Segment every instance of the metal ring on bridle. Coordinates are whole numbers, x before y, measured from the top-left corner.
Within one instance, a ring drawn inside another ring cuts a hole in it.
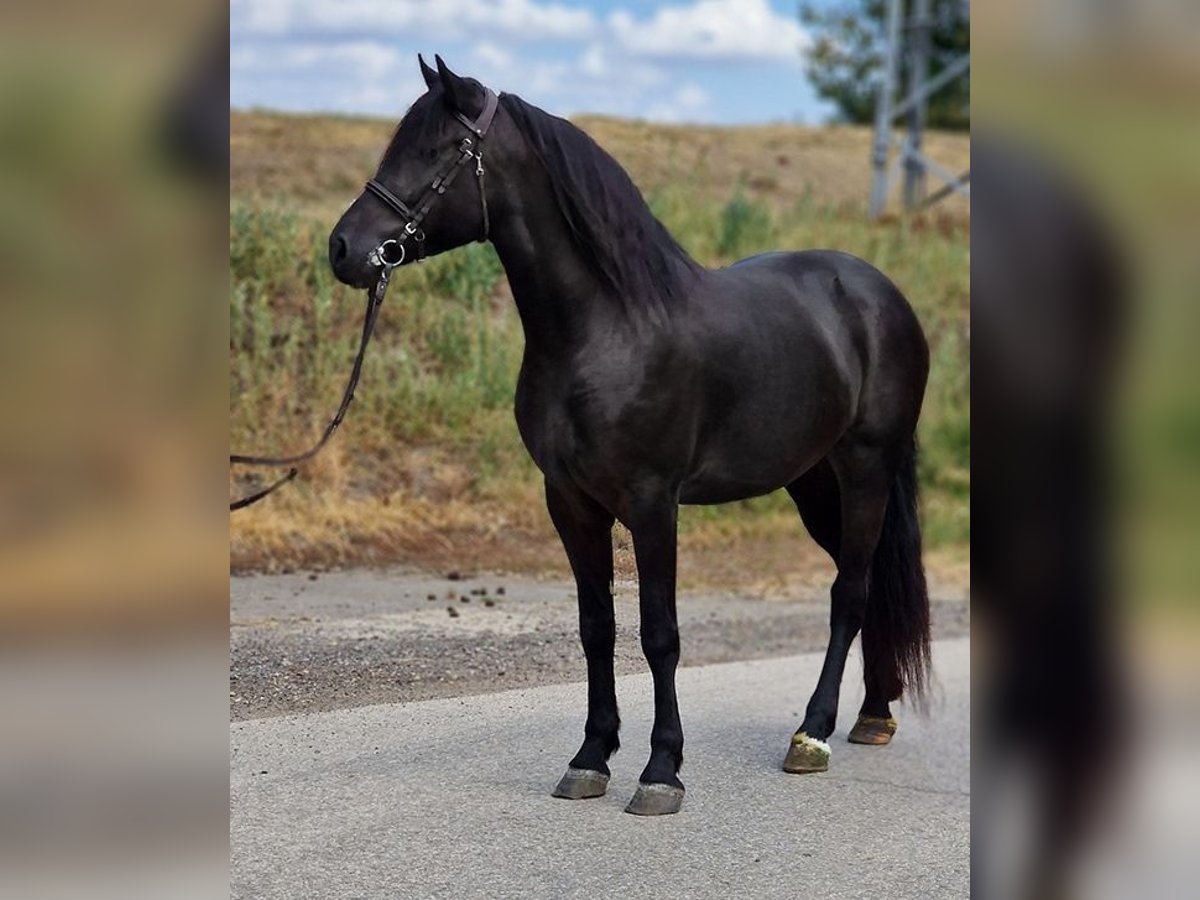
[[[390,269],[398,266],[404,261],[406,252],[404,244],[394,239],[388,239],[381,243],[378,247],[373,250],[369,260],[372,264],[379,265]],[[394,261],[388,258],[387,253],[387,249],[389,245],[394,245],[399,248],[399,257]]]

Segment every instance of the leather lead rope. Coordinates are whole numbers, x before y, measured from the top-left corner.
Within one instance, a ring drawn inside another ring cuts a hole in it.
[[[445,171],[440,171],[418,201],[414,211],[376,178],[366,182],[366,189],[406,220],[398,238],[386,240],[370,253],[367,259],[382,270],[375,289],[368,292],[361,341],[341,403],[317,443],[308,450],[291,456],[273,457],[230,454],[230,465],[291,467],[286,475],[267,486],[230,503],[231,512],[256,503],[296,477],[298,473],[296,466],[316,456],[338,429],[352,401],[360,377],[366,350],[385,295],[392,270],[404,261],[406,239],[414,236],[417,244],[416,259],[424,258],[424,232],[419,228],[435,202],[453,182],[461,170],[473,159],[480,192],[482,215],[481,242],[487,240],[490,229],[489,214],[484,186],[483,143],[498,108],[499,96],[488,88],[483,111],[475,122],[456,110],[453,115],[474,135],[463,140]],[[396,245],[399,259],[388,258],[388,245]]]
[[[311,459],[327,444],[342,422],[354,398],[354,393],[360,379],[365,355],[387,288],[392,268],[385,266],[374,289],[367,292],[367,301],[360,343],[341,402],[317,443],[306,451],[290,456],[274,457],[233,454],[229,456],[229,464],[274,467],[292,466],[288,473],[267,487],[230,503],[230,511],[241,509],[259,501],[296,477],[298,473],[297,465]]]

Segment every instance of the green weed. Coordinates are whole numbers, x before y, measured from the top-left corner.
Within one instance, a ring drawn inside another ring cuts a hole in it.
[[[524,342],[512,301],[500,300],[503,272],[492,246],[474,244],[397,272],[386,300],[355,403],[343,429],[349,475],[336,489],[383,495],[400,487],[419,491],[423,476],[412,453],[429,447],[470,474],[457,489],[493,504],[527,504],[541,478],[521,445],[510,410]],[[737,190],[726,202],[700,200],[684,185],[656,190],[648,196],[651,208],[698,261],[717,266],[762,250],[835,247],[865,258],[888,274],[912,302],[930,339],[932,370],[920,428],[920,466],[927,540],[932,546],[969,540],[970,448],[968,320],[969,234],[965,223],[936,229],[915,221],[868,223],[861,205],[820,203],[808,193],[789,206],[773,209]],[[358,341],[363,295],[334,282],[326,260],[327,220],[235,202],[230,211],[230,262],[231,440],[235,446],[270,452],[297,448],[314,438],[337,403]],[[680,526],[686,531],[713,525],[736,530],[768,517],[790,514],[790,500],[783,493],[745,503],[687,511]],[[335,489],[320,482],[316,472],[312,489]]]

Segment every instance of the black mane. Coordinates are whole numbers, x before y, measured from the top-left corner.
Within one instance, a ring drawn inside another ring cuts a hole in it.
[[[637,187],[618,163],[583,131],[564,119],[555,117],[511,94],[503,94],[500,101],[539,158],[549,176],[557,204],[567,222],[573,243],[607,287],[624,300],[671,303],[685,294],[684,274],[700,269],[650,211]]]

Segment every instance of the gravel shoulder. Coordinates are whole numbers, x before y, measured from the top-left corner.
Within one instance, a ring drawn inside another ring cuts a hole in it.
[[[284,714],[460,696],[586,680],[586,666],[577,635],[577,610],[573,585],[563,581],[478,573],[426,573],[410,570],[353,570],[344,572],[231,577],[230,582],[230,718],[236,721]],[[829,607],[827,588],[808,588],[785,600],[729,591],[681,593],[678,602],[683,666],[787,656],[825,648]],[[634,582],[616,583],[617,675],[634,674],[646,670],[638,639],[637,591]],[[969,606],[959,587],[940,590],[935,582],[931,595],[934,638],[961,637],[969,632]]]

